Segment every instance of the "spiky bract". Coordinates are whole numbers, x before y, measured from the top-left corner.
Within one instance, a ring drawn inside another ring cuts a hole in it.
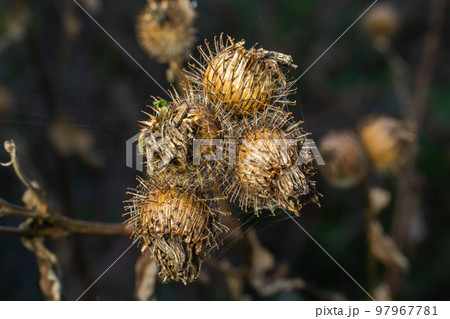
[[[202,261],[206,256],[206,250],[218,247],[218,234],[226,229],[218,220],[216,215],[209,207],[202,198],[194,194],[173,189],[159,190],[140,178],[140,186],[131,192],[133,196],[127,208],[129,216],[127,222],[134,230],[133,237],[138,239],[142,245],[141,251],[148,249],[154,259],[161,267],[160,276],[165,283],[168,279],[180,280],[186,283],[194,280],[198,277]]]
[[[219,138],[221,132],[219,123],[216,119],[216,111],[211,104],[207,105],[201,96],[191,94],[184,98],[175,94],[172,103],[159,108],[154,108],[158,115],[157,117],[150,115],[150,120],[142,122],[143,138],[145,140],[144,147],[148,174],[150,179],[157,185],[163,185],[182,189],[201,190],[209,189],[211,182],[210,174],[215,162],[211,161],[205,164],[202,155],[214,152],[210,147],[194,148],[194,140]]]
[[[267,108],[262,115],[254,118],[242,126],[236,144],[236,151],[237,159],[235,167],[229,168],[228,174],[229,178],[225,178],[225,194],[233,201],[239,199],[239,203],[242,209],[247,210],[252,209],[258,214],[261,209],[273,209],[279,206],[298,214],[304,203],[310,200],[316,202],[318,195],[315,189],[315,183],[309,179],[315,173],[310,164],[311,158],[309,152],[301,149],[306,139],[306,135],[301,128],[301,122],[293,122],[291,114],[276,108]]]
[[[214,40],[214,53],[206,42],[207,53],[200,47],[198,47],[204,61],[190,64],[190,70],[185,72],[186,77],[192,83],[212,101],[223,103],[224,107],[239,114],[248,114],[262,109],[267,106],[276,104],[280,105],[291,104],[286,98],[291,92],[290,84],[286,77],[286,67],[295,67],[290,56],[276,52],[253,48],[247,51],[244,47],[245,41],[234,42],[229,36],[226,41],[221,36]]]

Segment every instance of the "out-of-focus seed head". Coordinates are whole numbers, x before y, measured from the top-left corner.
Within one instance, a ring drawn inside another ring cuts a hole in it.
[[[344,130],[340,131],[332,131],[326,134],[319,143],[319,150],[326,164],[320,167],[320,171],[330,184],[337,187],[346,188],[354,186],[360,182],[368,172],[368,160],[363,147],[355,134],[350,130]]]
[[[194,35],[195,29],[191,26],[195,17],[195,12],[190,5],[189,0],[149,0],[147,5],[141,14],[138,16],[136,25],[137,37],[142,48],[152,57],[163,63],[167,63],[173,60],[188,57],[193,47],[195,39]]]
[[[207,250],[218,247],[218,235],[227,229],[218,221],[218,217],[201,198],[189,192],[182,192],[172,189],[158,190],[143,180],[139,179],[140,184],[138,188],[130,192],[133,196],[126,208],[128,212],[129,218],[126,223],[133,228],[133,237],[139,240],[142,247],[142,252],[149,250],[156,263],[161,266],[160,276],[164,282],[171,280],[181,281],[185,283],[194,281],[198,277],[202,263],[207,255]]]
[[[137,19],[136,28],[137,39],[140,45],[151,57],[156,59],[162,63],[168,63],[171,71],[168,80],[174,82],[174,72],[181,72],[179,69],[181,64],[190,54],[195,42],[195,30],[193,23],[196,14],[191,5],[189,0],[149,0],[147,5]]]
[[[384,3],[382,4],[377,4],[369,11],[364,19],[363,27],[366,32],[372,39],[377,50],[384,52],[389,49],[390,43],[393,37],[397,33],[399,26],[399,20],[400,20],[398,12],[396,8],[390,4]]]
[[[406,148],[411,147],[416,147],[416,134],[404,122],[390,117],[382,116],[378,117],[372,116],[363,121],[360,126],[359,132],[361,141],[372,163],[380,173],[397,173],[403,162],[403,155]]]
[[[198,48],[205,63],[190,64],[190,70],[185,72],[186,77],[192,83],[212,101],[216,103],[223,103],[224,107],[239,114],[250,114],[274,103],[280,105],[293,104],[285,98],[294,91],[289,89],[290,83],[287,82],[286,73],[287,67],[295,67],[290,56],[276,52],[252,48],[248,50],[244,49],[245,40],[236,43],[229,36],[224,44],[222,35],[214,40],[215,52],[211,51],[208,43],[206,43],[207,53],[200,47]]]

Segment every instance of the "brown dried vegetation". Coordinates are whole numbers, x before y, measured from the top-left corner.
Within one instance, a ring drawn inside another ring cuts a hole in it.
[[[224,41],[222,35],[214,41],[215,53],[207,46],[208,55],[199,47],[204,63],[190,64],[190,70],[185,72],[188,82],[183,85],[183,97],[176,92],[172,93],[172,102],[155,101],[153,109],[158,116],[148,114],[149,119],[142,123],[141,142],[147,168],[145,178],[139,178],[139,188],[130,192],[133,196],[127,207],[130,217],[127,222],[134,230],[133,238],[140,239],[143,252],[148,251],[157,264],[161,266],[160,276],[164,280],[180,280],[185,283],[195,280],[198,276],[202,262],[207,256],[207,250],[218,247],[218,235],[227,230],[220,222],[220,214],[213,213],[212,207],[218,198],[217,191],[221,188],[230,202],[239,199],[240,206],[246,210],[253,209],[257,215],[264,209],[284,208],[298,215],[303,205],[309,201],[318,203],[318,194],[315,189],[315,182],[310,179],[314,173],[308,151],[302,151],[307,135],[302,128],[302,122],[296,122],[290,113],[283,109],[286,105],[295,104],[286,98],[293,92],[287,79],[287,67],[294,67],[291,57],[280,53],[253,48],[245,50],[244,41],[236,42],[229,37]],[[195,139],[220,141],[196,150]]]

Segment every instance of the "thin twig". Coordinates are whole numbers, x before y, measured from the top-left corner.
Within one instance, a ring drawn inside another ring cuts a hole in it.
[[[445,19],[446,7],[449,0],[434,0],[431,9],[430,28],[426,36],[424,44],[424,50],[416,81],[416,93],[413,99],[411,107],[412,115],[411,113],[412,119],[417,126],[422,122],[427,103],[430,88],[434,72],[436,59],[441,37],[441,31],[443,23]]]
[[[38,236],[49,237],[53,238],[54,237],[60,237],[54,235],[61,233],[63,229],[57,228],[50,228],[28,229],[24,229],[13,227],[4,226],[0,226],[0,234],[12,235],[30,237],[34,237]]]
[[[21,217],[31,218],[43,221],[49,226],[42,225],[42,229],[19,229],[15,232],[8,228],[6,229],[0,228],[0,233],[5,233],[19,235],[26,233],[40,235],[54,237],[64,236],[70,234],[84,234],[110,236],[130,236],[132,231],[119,223],[103,223],[77,220],[71,219],[54,212],[50,213],[41,213],[28,208],[12,204],[0,198],[0,215],[13,215]]]
[[[411,103],[412,95],[409,80],[408,82],[410,71],[408,65],[402,57],[395,50],[391,48],[385,55],[385,57],[389,66],[392,71],[392,81],[399,105],[400,110],[402,117],[407,117],[411,111],[409,110]]]
[[[30,223],[24,228],[0,228],[0,232],[8,234],[21,235],[27,234],[30,235],[37,235],[55,237],[59,237],[71,234],[83,234],[113,236],[131,236],[131,230],[118,223],[103,223],[75,220],[64,216],[52,210],[48,207],[47,200],[44,192],[36,182],[29,181],[22,172],[18,160],[14,141],[11,140],[4,143],[5,150],[10,154],[10,161],[7,163],[1,163],[2,166],[12,166],[15,172],[18,177],[28,190],[32,191],[35,198],[39,201],[38,205],[28,205],[25,207],[10,203],[0,197],[0,216],[5,215],[12,215],[22,217],[41,222],[37,228],[35,223]],[[35,225],[34,229],[28,225]]]
[[[0,217],[3,215],[11,215],[28,218],[48,218],[48,214],[43,214],[39,212],[32,210],[28,209],[28,208],[10,203],[1,198],[0,199]]]
[[[6,163],[0,163],[0,165],[4,166],[5,167],[12,166],[17,176],[20,180],[27,188],[34,189],[34,188],[31,184],[23,175],[18,162],[17,158],[16,147],[14,141],[10,140],[8,140],[4,142],[4,146],[5,150],[9,153],[10,157],[10,161]]]
[[[10,161],[7,163],[0,163],[3,167],[12,166],[17,176],[26,188],[33,192],[34,195],[39,202],[41,206],[46,206],[46,201],[45,194],[36,182],[32,182],[27,179],[21,170],[19,162],[17,157],[16,146],[13,140],[8,140],[4,142],[4,146],[5,150],[9,153],[10,157]]]
[[[371,239],[372,241],[372,232],[371,223],[373,219],[373,213],[370,200],[370,184],[368,178],[366,177],[363,182],[364,194],[365,194],[366,206],[364,214],[365,220],[366,232],[367,254],[367,265],[368,281],[369,291],[373,296],[378,279],[378,273],[376,259],[373,253]]]
[[[106,223],[83,221],[71,219],[61,215],[53,215],[49,220],[55,224],[60,226],[70,233],[77,234],[104,235],[102,236],[131,236],[132,232],[131,229],[127,228],[123,225],[119,223]]]

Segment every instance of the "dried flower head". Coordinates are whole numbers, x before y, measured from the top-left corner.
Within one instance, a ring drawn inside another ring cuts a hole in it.
[[[403,163],[402,155],[407,147],[415,147],[416,134],[403,122],[396,119],[384,116],[376,117],[372,116],[362,122],[359,132],[362,143],[372,163],[379,172],[386,173],[396,173]]]
[[[326,164],[319,168],[324,177],[333,185],[337,187],[346,188],[351,187],[361,182],[362,178],[367,174],[368,168],[368,160],[363,147],[355,134],[350,130],[344,130],[340,131],[333,131],[326,134],[320,142],[319,149]]]
[[[194,165],[194,156],[200,156],[205,153],[211,153],[213,149],[206,147],[199,150],[201,154],[194,154],[194,139],[209,139],[218,138],[220,133],[220,127],[215,115],[215,111],[210,105],[206,105],[199,95],[188,95],[185,99],[176,94],[172,103],[157,101],[154,110],[158,113],[157,117],[149,115],[150,119],[143,122],[141,141],[145,141],[142,147],[146,156],[147,169],[151,179],[160,185],[168,185],[172,187],[208,189],[210,179],[209,174],[213,161],[207,165]]]
[[[311,178],[314,174],[309,149],[305,151],[306,135],[301,126],[302,122],[295,122],[291,114],[284,110],[284,106],[295,103],[286,98],[293,92],[286,76],[288,67],[294,67],[291,57],[280,53],[253,48],[245,50],[243,41],[236,43],[229,36],[225,42],[222,36],[214,40],[215,52],[207,45],[207,53],[200,47],[203,63],[191,64],[190,70],[185,72],[188,81],[183,84],[184,94],[182,99],[176,92],[171,103],[164,100],[155,101],[154,106],[157,116],[149,115],[149,119],[143,123],[139,146],[146,158],[147,172],[145,181],[141,179],[128,208],[130,216],[128,223],[134,227],[134,236],[141,239],[143,250],[149,250],[162,269],[160,274],[164,281],[171,279],[187,282],[197,278],[206,247],[216,247],[217,234],[227,229],[220,224],[208,205],[214,198],[213,190],[222,185],[225,195],[232,201],[238,199],[241,207],[246,210],[253,208],[257,215],[262,208],[273,209],[280,206],[298,215],[303,205],[308,202],[318,203],[318,194]],[[215,139],[220,142],[204,148],[197,154],[198,139]],[[219,155],[203,159],[202,154],[213,155],[213,146]],[[155,6],[156,1],[150,0],[149,9]],[[157,4],[169,4],[169,0],[163,0]]]
[[[301,150],[307,135],[299,128],[300,122],[290,123],[291,115],[279,109],[266,109],[263,115],[257,118],[255,122],[242,125],[242,138],[238,139],[237,152],[237,162],[235,167],[228,173],[229,177],[225,178],[225,194],[233,201],[239,198],[240,207],[247,211],[250,207],[254,209],[257,215],[261,209],[267,208],[271,210],[280,205],[284,208],[298,214],[304,203],[309,201],[318,202],[318,194],[315,190],[315,182],[309,179],[315,172],[309,164],[310,160],[308,154],[304,154]]]
[[[227,229],[218,221],[217,216],[209,207],[203,199],[189,192],[182,192],[172,189],[158,190],[142,179],[138,179],[140,183],[139,187],[131,192],[133,196],[127,207],[129,218],[126,223],[134,229],[133,237],[140,240],[142,251],[148,250],[157,264],[161,266],[160,276],[165,283],[169,280],[180,280],[184,283],[195,281],[199,274],[201,265],[206,256],[206,250],[218,247],[218,235]]]
[[[214,40],[215,52],[211,51],[208,43],[206,43],[207,53],[200,47],[198,48],[205,63],[190,64],[190,71],[185,71],[186,77],[213,101],[223,103],[223,106],[238,113],[252,113],[276,102],[280,104],[292,104],[285,98],[293,91],[288,89],[290,85],[286,78],[286,68],[291,67],[296,67],[292,62],[292,57],[276,52],[252,48],[248,50],[244,49],[245,40],[236,43],[229,36],[224,44],[222,35]]]
[[[156,59],[162,63],[169,63],[172,73],[178,71],[183,60],[188,57],[195,43],[195,30],[193,26],[193,22],[196,14],[191,5],[189,0],[149,0],[147,5],[141,14],[137,17],[136,31],[139,44],[151,57]],[[174,78],[170,78],[169,81],[173,82]]]
[[[382,3],[374,6],[368,13],[365,17],[363,27],[367,34],[371,37],[374,42],[375,48],[383,52],[387,50],[393,37],[397,33],[399,26],[399,15],[395,7],[390,4],[386,3]]]

